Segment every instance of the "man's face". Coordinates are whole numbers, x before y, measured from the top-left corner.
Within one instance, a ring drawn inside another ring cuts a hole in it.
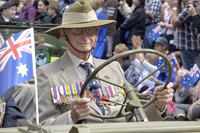
[[[99,30],[98,30],[95,35],[94,33],[92,36],[87,33],[86,34],[86,29],[88,33],[89,32],[91,31],[87,29],[91,29],[89,28],[76,28],[72,29],[66,29],[66,33],[72,46],[76,48],[78,50],[83,52],[87,52],[91,51],[94,47],[97,39],[97,37]],[[68,44],[68,48],[72,53],[76,51]],[[80,33],[82,33],[78,31],[83,30],[85,31],[81,34]],[[95,27],[90,27],[93,28],[97,28]],[[79,33],[79,34],[75,34],[75,33]]]
[[[54,12],[50,7],[48,10],[48,14],[51,18],[53,16]]]
[[[16,13],[16,6],[12,6],[10,7],[6,9],[5,8],[3,12],[5,13],[6,18],[10,20],[14,18],[14,16]]]
[[[29,4],[29,0],[21,0],[21,3],[24,5],[28,5]]]
[[[166,46],[159,43],[155,43],[154,49],[161,52],[165,54],[164,52],[166,48]]]

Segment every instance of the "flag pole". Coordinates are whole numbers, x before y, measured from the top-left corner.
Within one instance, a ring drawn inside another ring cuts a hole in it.
[[[36,106],[35,104],[36,107],[36,111],[35,109],[36,113],[36,124],[39,125],[39,114],[38,109],[39,111],[38,106],[38,94],[37,81],[36,68],[35,53],[35,45],[34,41],[35,43],[34,38],[34,30],[32,27],[32,30],[33,34],[32,32],[33,38],[33,46],[32,44],[33,48],[33,52],[32,56],[33,64],[33,71],[35,82],[35,100]]]
[[[179,71],[180,69],[180,67],[177,59],[174,53],[173,54],[174,58],[175,57],[177,64]]]

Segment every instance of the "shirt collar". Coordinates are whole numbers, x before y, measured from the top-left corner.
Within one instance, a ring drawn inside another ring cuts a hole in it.
[[[81,64],[87,63],[86,62],[91,64],[94,69],[94,66],[91,54],[90,55],[88,60],[86,61],[83,60],[75,56],[67,49],[67,52],[69,56],[76,68]]]
[[[9,22],[10,20],[6,18],[2,15],[3,19],[4,17],[5,22]]]

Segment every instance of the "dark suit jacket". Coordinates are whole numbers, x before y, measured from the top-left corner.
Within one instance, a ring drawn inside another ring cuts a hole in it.
[[[13,90],[14,92],[14,87],[13,87],[9,89],[0,97],[2,98],[0,99],[5,98],[6,106],[5,114],[3,119],[3,123],[2,125],[0,124],[1,129],[3,127],[16,127],[17,125],[17,120],[20,120],[18,119],[25,121],[27,118],[23,115],[21,110],[20,109],[15,103],[14,98],[12,96]]]
[[[28,20],[23,20],[19,18],[14,18],[8,22],[24,22]],[[1,13],[0,15],[0,22],[5,22],[4,18],[3,17]]]

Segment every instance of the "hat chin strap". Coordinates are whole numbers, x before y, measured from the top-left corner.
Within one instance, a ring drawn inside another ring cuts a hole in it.
[[[66,33],[66,29],[63,28],[63,31],[65,35],[65,40],[66,40],[74,50],[81,53],[89,53],[94,50],[95,47],[95,45],[91,48],[91,50],[85,52],[81,51],[75,48],[71,43]],[[95,44],[96,44],[96,43]]]

